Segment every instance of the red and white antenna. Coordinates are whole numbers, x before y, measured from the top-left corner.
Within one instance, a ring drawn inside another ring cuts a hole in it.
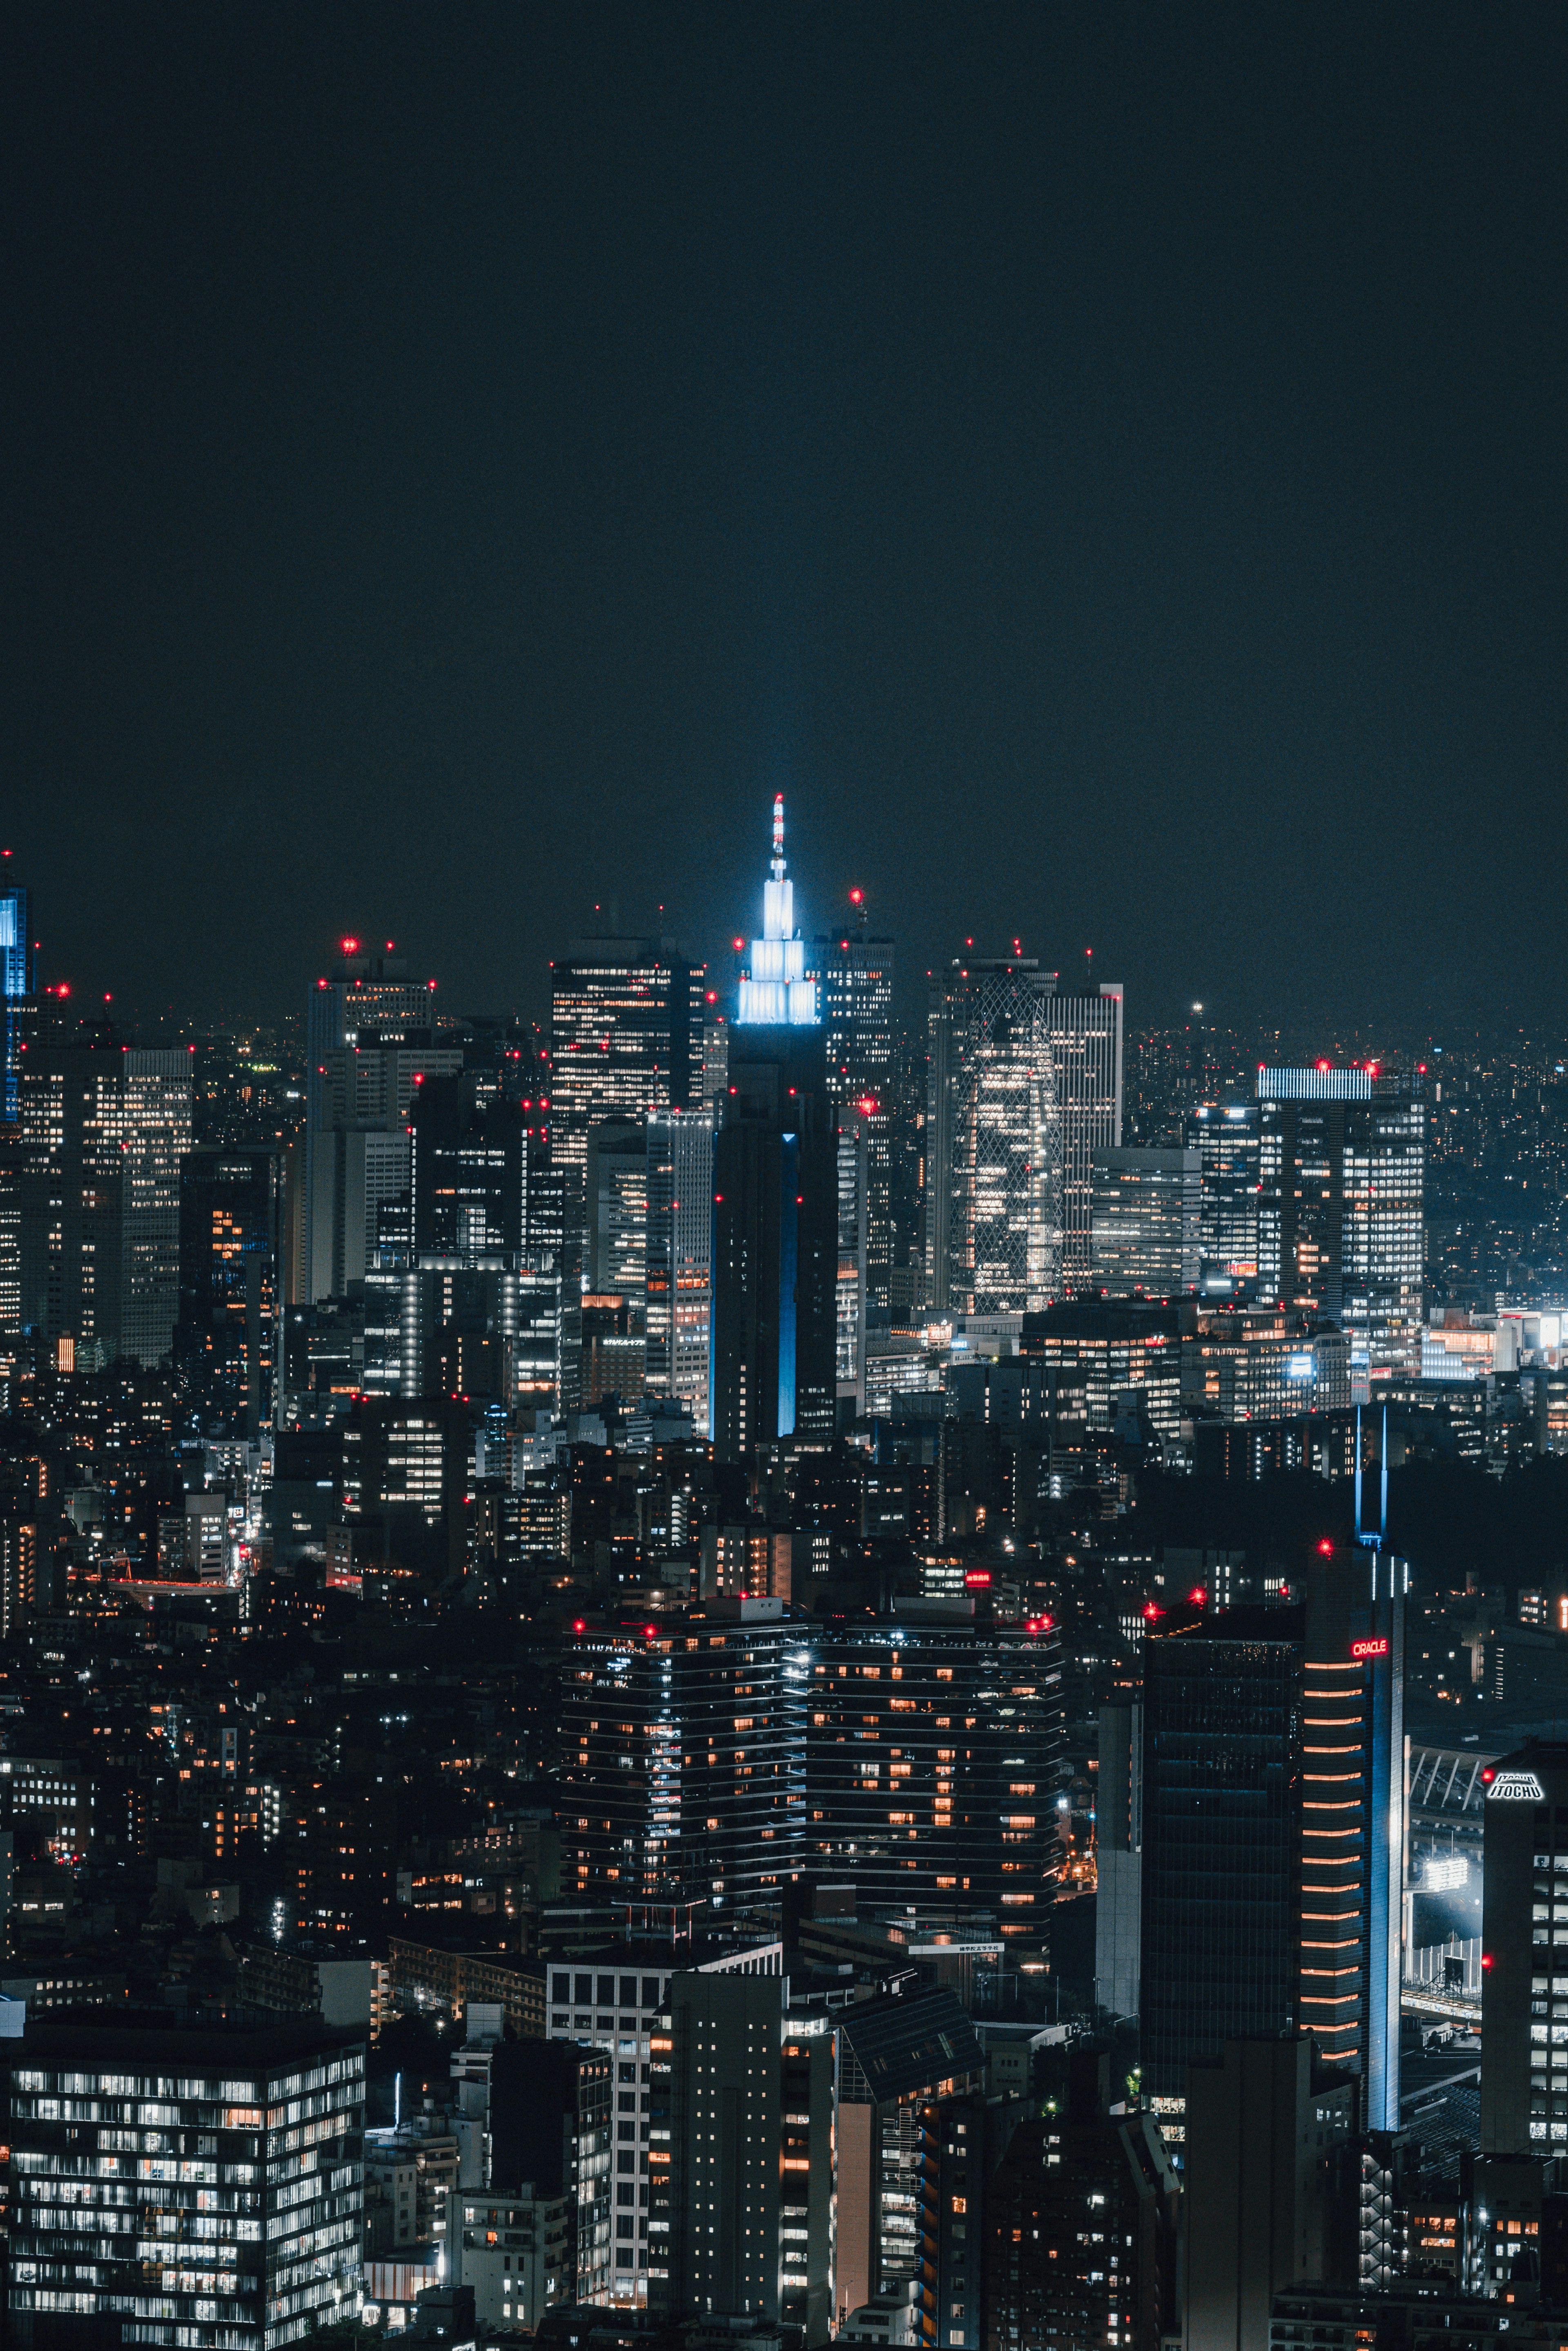
[[[775,865],[781,865],[784,858],[784,804],[783,792],[774,795],[773,833],[773,853]]]

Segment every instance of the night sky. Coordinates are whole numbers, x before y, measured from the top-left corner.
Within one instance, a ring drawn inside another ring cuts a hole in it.
[[[194,1018],[296,1009],[339,930],[395,936],[451,1008],[544,1010],[546,961],[602,907],[715,953],[758,920],[772,792],[786,790],[802,921],[826,929],[854,883],[898,940],[912,1012],[928,967],[969,936],[1127,983],[1129,1023],[1171,1020],[1196,997],[1221,1019],[1440,1028],[1496,1011],[1568,1028],[1564,767],[1565,44],[1561,6],[624,7],[42,5],[12,9],[0,34],[0,170],[5,173],[5,839],[36,892],[47,977]]]

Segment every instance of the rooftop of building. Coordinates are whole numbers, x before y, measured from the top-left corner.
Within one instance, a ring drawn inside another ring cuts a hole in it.
[[[28,2025],[23,2037],[6,2044],[5,2054],[11,2064],[25,2065],[67,2063],[79,2068],[122,2064],[128,2071],[245,2074],[269,2072],[365,2044],[364,2030],[306,2021],[214,2027],[210,2022],[186,2025],[176,2011],[116,2011],[110,2020],[101,2009],[52,2011]]]

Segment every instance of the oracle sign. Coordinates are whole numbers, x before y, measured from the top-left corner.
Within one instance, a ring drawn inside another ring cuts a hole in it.
[[[1544,1791],[1537,1776],[1532,1772],[1522,1771],[1505,1771],[1497,1773],[1487,1791],[1488,1801],[1540,1802],[1544,1801]]]
[[[1389,1639],[1386,1636],[1355,1639],[1351,1643],[1350,1654],[1354,1659],[1363,1659],[1385,1656],[1389,1654]]]

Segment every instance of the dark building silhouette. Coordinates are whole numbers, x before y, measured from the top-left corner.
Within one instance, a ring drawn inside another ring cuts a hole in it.
[[[820,1029],[735,1026],[731,1034],[728,1096],[714,1148],[712,1422],[717,1458],[737,1461],[754,1446],[791,1437],[824,1442],[833,1435],[836,1405],[835,1300],[837,1261],[837,1118],[827,1087]]]
[[[174,1341],[175,1360],[187,1379],[192,1402],[206,1422],[253,1443],[273,1412],[277,1343],[281,1157],[275,1151],[198,1149],[181,1161],[179,1225],[179,1314]]]
[[[1398,2127],[1398,1943],[1405,1796],[1402,1723],[1404,1562],[1365,1550],[1315,1562],[1288,1604],[1211,1610],[1201,1594],[1146,1635],[1143,1732],[1141,2015],[1145,2090],[1182,2095],[1189,2064],[1215,2058],[1227,2041],[1312,2033],[1327,2060],[1362,2074],[1365,2124],[1383,2131]]]
[[[983,2259],[987,2343],[992,2346],[1118,2343],[1125,2351],[1156,2351],[1174,2320],[1179,2183],[1158,2128],[1147,2114],[1106,2112],[1104,2061],[1091,2056],[1073,2062],[1066,2111],[1025,2120],[1015,2128],[1002,2162],[986,2183],[974,2262]],[[958,2296],[940,2312],[941,2343],[948,2340]]]

